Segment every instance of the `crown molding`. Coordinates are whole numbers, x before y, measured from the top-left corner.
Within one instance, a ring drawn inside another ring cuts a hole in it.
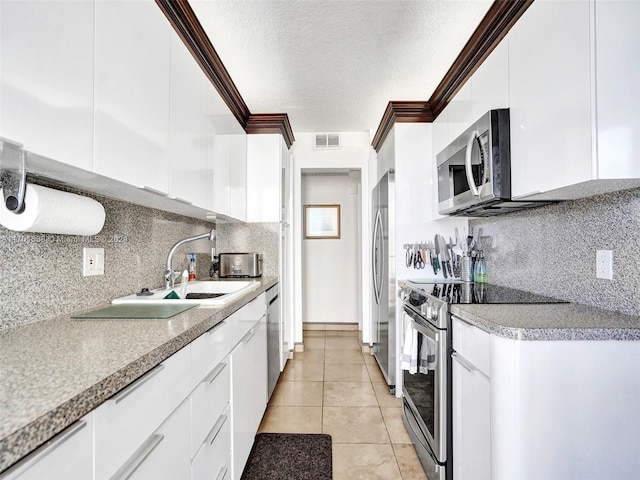
[[[384,141],[395,123],[407,123],[432,122],[434,118],[428,101],[391,101],[388,104],[372,142],[373,147],[377,152]]]
[[[282,135],[288,148],[290,148],[295,140],[291,126],[287,114],[251,114],[247,122],[245,129],[248,134],[265,134],[278,133]]]
[[[492,5],[440,83],[434,91],[429,101],[434,114],[434,119],[442,112],[457,92],[472,75],[504,37],[528,7],[532,4],[534,0],[496,0]]]
[[[203,71],[241,126],[247,134],[270,133],[281,133],[289,148],[293,144],[294,138],[287,114],[252,114],[234,83],[190,5],[188,0],[155,0],[158,5]]]
[[[500,42],[528,7],[532,4],[534,0],[495,0],[474,32],[427,102],[390,102],[385,112],[372,142],[373,148],[378,151],[395,122],[432,122],[444,109],[458,91]],[[410,114],[404,115],[397,115],[395,110],[411,104],[423,105],[424,115],[417,114],[412,121]]]

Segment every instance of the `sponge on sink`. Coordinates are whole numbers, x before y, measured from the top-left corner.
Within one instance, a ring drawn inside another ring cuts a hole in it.
[[[164,297],[164,299],[180,299],[180,297],[173,289],[171,292]]]

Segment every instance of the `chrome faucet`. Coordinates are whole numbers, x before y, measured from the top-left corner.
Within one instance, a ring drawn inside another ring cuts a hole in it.
[[[178,247],[188,242],[197,240],[207,238],[211,241],[214,241],[216,237],[216,230],[211,230],[210,232],[191,237],[186,238],[175,243],[170,250],[167,259],[165,267],[165,289],[170,289],[174,288],[176,278],[180,277],[181,271],[172,269],[172,262],[173,256]]]

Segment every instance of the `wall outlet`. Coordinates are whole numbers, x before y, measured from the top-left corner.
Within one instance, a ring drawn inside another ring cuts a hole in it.
[[[612,250],[596,250],[596,278],[612,280],[613,278],[613,254]]]
[[[105,261],[104,248],[85,248],[83,250],[83,277],[90,276],[104,275],[104,267]]]

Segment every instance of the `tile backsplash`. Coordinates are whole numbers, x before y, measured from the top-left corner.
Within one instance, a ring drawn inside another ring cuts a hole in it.
[[[569,201],[521,212],[471,221],[469,226],[482,229],[482,235],[491,237],[491,247],[486,249],[486,253],[489,282],[553,296],[565,300],[634,315],[640,315],[640,189],[634,189],[573,201]],[[596,250],[613,250],[613,280],[596,279]]]
[[[214,229],[214,224],[75,190],[49,185],[96,199],[105,207],[106,221],[101,233],[91,237],[15,232],[0,226],[0,329],[50,318],[109,303],[112,299],[139,291],[142,287],[157,288],[163,285],[164,264],[170,248],[176,241]],[[201,240],[181,246],[174,258],[174,268],[187,269],[187,253],[196,251],[198,262],[198,278],[207,277],[212,242]],[[105,248],[105,276],[82,277],[82,247]]]

